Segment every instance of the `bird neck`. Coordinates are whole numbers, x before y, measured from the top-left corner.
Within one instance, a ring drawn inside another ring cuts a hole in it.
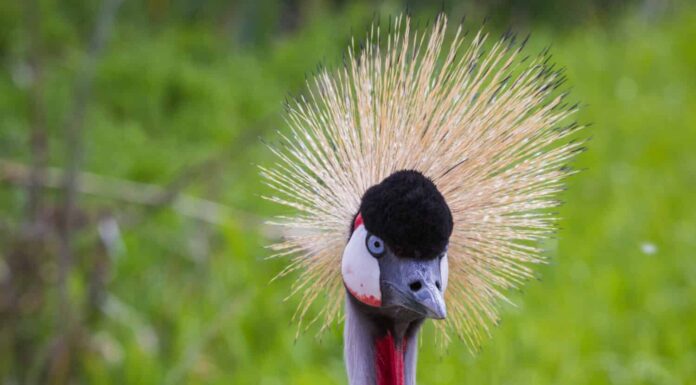
[[[348,375],[349,385],[415,385],[417,350],[416,340],[419,327],[422,321],[401,322],[370,314],[359,304],[347,294],[346,307],[346,317],[344,333],[344,353]]]

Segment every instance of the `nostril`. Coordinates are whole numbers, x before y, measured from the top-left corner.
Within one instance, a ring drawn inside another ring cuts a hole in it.
[[[438,290],[441,290],[441,284],[439,280],[435,282],[435,284]]]
[[[421,281],[415,281],[410,284],[409,283],[409,288],[414,292],[415,292],[419,291],[422,287],[422,285]]]

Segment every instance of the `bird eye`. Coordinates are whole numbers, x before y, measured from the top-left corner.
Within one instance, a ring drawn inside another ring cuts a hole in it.
[[[369,235],[366,240],[366,245],[368,250],[375,258],[379,258],[384,254],[385,250],[385,245],[383,241],[378,237],[374,235]]]

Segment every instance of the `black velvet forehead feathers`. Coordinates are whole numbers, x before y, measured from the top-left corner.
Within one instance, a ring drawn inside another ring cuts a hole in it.
[[[451,212],[441,193],[437,189],[433,182],[418,171],[410,170],[402,170],[394,173],[380,183],[369,188],[362,197],[360,211],[366,229],[384,240],[397,256],[407,258],[429,259],[437,257],[446,247],[453,228],[453,221]]]

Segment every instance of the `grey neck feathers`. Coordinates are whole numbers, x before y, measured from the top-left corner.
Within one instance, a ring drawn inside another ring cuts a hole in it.
[[[373,319],[361,311],[346,294],[346,314],[344,332],[344,357],[350,385],[377,385],[377,377],[375,359],[375,343],[377,336],[383,333],[382,326],[375,323]],[[417,341],[418,330],[420,323],[395,328],[395,337],[400,339],[406,336],[406,348],[404,360],[404,385],[416,385]]]

